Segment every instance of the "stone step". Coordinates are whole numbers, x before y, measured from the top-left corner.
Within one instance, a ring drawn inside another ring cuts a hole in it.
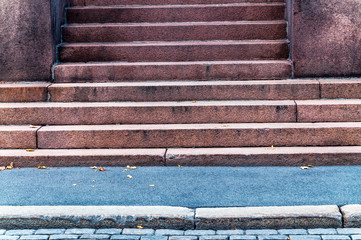
[[[284,0],[270,0],[272,1],[266,0],[186,0],[188,1],[180,0],[70,0],[71,6],[104,6],[127,5],[168,5],[172,4],[176,5],[191,4],[217,4],[238,3],[255,3],[284,2]]]
[[[255,79],[259,80],[264,79],[285,79],[291,77],[292,67],[292,63],[287,60],[274,60],[262,61],[258,60],[256,61],[207,61],[185,62],[148,62],[126,63],[119,62],[101,63],[75,63],[59,64],[54,67],[54,81],[58,83],[85,82],[120,82],[131,81],[188,80],[248,80]]]
[[[153,102],[158,101],[181,101],[204,100],[273,100],[318,99],[320,94],[319,89],[319,81],[315,80],[309,80],[294,79],[290,80],[247,81],[184,81],[172,82],[168,81],[162,82],[149,82],[99,83],[58,83],[52,84],[49,88],[50,101],[59,102],[96,102],[119,101]]]
[[[1,126],[0,124],[0,149],[16,149],[20,148],[27,149],[33,149],[37,147],[37,135],[36,137],[37,132],[40,127],[32,126],[26,125],[28,126]]]
[[[286,29],[288,24],[284,21],[272,21],[266,22],[262,21],[256,22],[214,22],[192,23],[179,23],[125,24],[79,24],[65,25],[62,30],[62,34],[63,42],[73,43],[80,42],[120,42],[143,41],[179,41],[202,40],[266,40],[287,39],[287,34]]]
[[[275,166],[305,166],[310,165],[314,166],[335,165],[361,165],[361,146],[327,146],[323,147],[276,147],[216,148],[202,148],[136,149],[36,149],[30,152],[23,149],[0,149],[0,166],[6,166],[13,161],[15,167],[36,167],[40,165],[50,167],[93,166],[170,166]]]
[[[221,21],[257,21],[280,20],[285,20],[285,7],[284,3],[275,3],[251,4],[236,4],[214,5],[173,5],[151,6],[131,6],[103,7],[99,6],[89,7],[72,7],[67,10],[67,23],[136,23],[145,22],[149,23],[160,22],[198,22]]]
[[[19,83],[13,82],[15,83],[0,83],[0,102],[33,102],[46,101],[47,99],[47,87],[51,84],[49,83]]]
[[[190,61],[221,61],[244,60],[261,60],[288,59],[289,53],[288,42],[283,40],[273,41],[207,41],[173,42],[157,42],[135,43],[74,43],[61,45],[58,49],[60,62],[107,62],[111,61],[134,62],[167,62]]]
[[[296,107],[294,101],[286,100],[282,101],[209,101],[187,102],[111,102],[95,103],[93,102],[81,103],[74,102],[70,103],[0,103],[0,124],[22,125],[22,124],[45,125],[58,125],[119,124],[163,124],[171,123],[175,124],[192,123],[222,123],[255,122],[296,122]]]
[[[169,124],[115,125],[77,125],[45,126],[37,131],[37,138],[38,148],[47,149],[120,148],[157,148],[180,147],[245,147],[288,146],[356,146],[361,145],[361,122],[332,122],[330,123],[240,123],[218,124]]]

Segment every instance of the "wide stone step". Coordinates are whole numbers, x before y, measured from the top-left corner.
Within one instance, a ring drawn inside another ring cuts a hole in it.
[[[296,122],[296,107],[294,101],[285,100],[283,101],[211,101],[189,102],[129,102],[81,103],[74,102],[68,103],[0,103],[0,124],[10,124],[14,125],[29,124],[41,125],[92,124],[142,124],[153,123],[157,124],[166,123],[220,123],[243,122]]]
[[[5,126],[0,126],[0,148],[7,149],[15,149],[19,148],[26,149],[32,149],[37,147],[37,130],[41,127],[32,126],[26,125],[28,126],[7,126],[3,125]]]
[[[291,78],[292,64],[289,60],[275,60],[259,61],[207,61],[185,62],[147,62],[125,63],[120,62],[102,63],[77,63],[59,64],[54,67],[54,81],[58,83],[83,82],[116,82],[133,81],[186,80],[223,80],[282,79]]]
[[[158,101],[181,101],[204,100],[273,100],[318,99],[320,94],[319,89],[319,81],[315,80],[307,80],[294,79],[290,80],[247,81],[185,81],[171,82],[167,81],[161,82],[131,82],[117,83],[113,82],[109,83],[58,83],[52,84],[49,88],[50,101],[59,102],[96,102],[119,101],[153,102]]]
[[[172,4],[176,5],[191,4],[216,4],[239,3],[268,3],[268,0],[186,0],[188,1],[182,0],[70,0],[71,6],[97,6],[132,5],[167,5]],[[270,2],[284,2],[284,0],[273,0]]]
[[[63,26],[62,33],[63,42],[120,42],[143,41],[178,41],[201,40],[250,40],[257,39],[266,40],[287,39],[287,34],[286,29],[288,24],[284,21],[276,21],[262,22],[215,22],[193,23],[174,23],[130,24],[75,24]]]
[[[135,23],[146,22],[150,23],[159,22],[198,22],[221,21],[254,21],[277,20],[284,20],[285,16],[285,7],[284,3],[267,3],[263,4],[236,4],[214,5],[173,5],[151,6],[147,6],[99,7],[72,7],[67,10],[67,23]]]
[[[333,122],[331,123],[240,123],[218,124],[158,124],[128,125],[81,125],[45,126],[40,129],[37,136],[38,148],[47,149],[70,149],[93,148],[157,148],[180,147],[264,147],[273,145],[276,146],[354,146],[361,145],[361,122]]]
[[[47,99],[47,87],[51,84],[49,83],[19,83],[13,82],[15,83],[0,83],[0,102],[31,102],[46,101]]]
[[[33,151],[27,151],[23,149],[0,149],[0,166],[6,166],[13,161],[15,167],[30,167],[45,166],[49,167],[76,166],[153,166],[254,166],[305,166],[310,165],[314,166],[333,165],[361,165],[361,146],[327,146],[323,147],[273,147],[217,148],[183,148],[131,149],[36,149]]]
[[[59,60],[62,62],[107,62],[112,61],[135,62],[166,62],[189,61],[221,61],[244,60],[250,60],[287,59],[289,55],[288,41],[226,41],[172,42],[157,42],[135,43],[81,43],[65,44],[59,47]]]

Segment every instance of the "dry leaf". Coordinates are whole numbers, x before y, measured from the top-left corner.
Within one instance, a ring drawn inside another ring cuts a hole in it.
[[[105,171],[105,168],[101,167],[96,168],[100,171]]]
[[[308,165],[309,168],[312,168],[314,166],[312,165]]]
[[[143,229],[145,227],[139,226],[136,227],[139,229]]]
[[[4,166],[0,166],[0,171],[2,171],[6,169],[6,167]]]
[[[232,228],[231,230],[238,230],[236,228]]]
[[[196,103],[198,101],[193,100],[195,101],[192,101],[192,103]]]
[[[73,184],[73,186],[77,186],[77,184]]]
[[[155,187],[155,185],[151,184],[153,185],[149,185],[149,187]]]
[[[301,166],[300,168],[304,170],[307,169],[309,169],[309,167],[307,166]]]
[[[27,152],[34,152],[36,150],[32,149],[26,149]]]
[[[127,175],[127,178],[134,178],[130,175]]]
[[[11,165],[6,166],[6,169],[13,169],[14,168],[13,163],[12,161],[10,164]]]
[[[38,169],[47,169],[47,167],[45,166],[40,166],[39,164]]]
[[[275,149],[274,148],[273,144],[271,147],[271,150]]]
[[[37,128],[37,126],[31,125],[28,126],[31,128]]]
[[[178,167],[182,167],[182,166],[178,164]]]
[[[98,169],[98,167],[97,166],[94,166],[90,167],[90,169]]]

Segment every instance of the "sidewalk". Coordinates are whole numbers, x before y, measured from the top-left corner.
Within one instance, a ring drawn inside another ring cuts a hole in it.
[[[361,205],[349,205],[361,203],[361,180],[359,176],[361,166],[335,166],[333,167],[313,167],[306,169],[298,167],[131,167],[111,167],[99,170],[88,167],[58,168],[43,169],[29,168],[7,170],[0,172],[0,182],[4,184],[0,196],[0,228],[61,228],[78,227],[82,228],[127,227],[133,228],[140,225],[146,228],[205,229],[304,228],[328,228],[361,227]]]

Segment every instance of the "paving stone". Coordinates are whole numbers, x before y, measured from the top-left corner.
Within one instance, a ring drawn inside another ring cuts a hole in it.
[[[321,237],[317,235],[290,235],[290,240],[321,240]]]
[[[286,240],[289,238],[285,235],[260,235],[259,237],[258,235],[258,240]]]
[[[213,230],[186,230],[184,234],[187,235],[199,236],[208,235],[215,235],[215,231]]]
[[[360,234],[361,236],[361,228],[338,228],[336,229],[338,234],[342,234],[347,235],[358,234],[356,235]]]
[[[349,236],[341,235],[323,235],[321,236],[322,240],[350,240],[350,237]]]
[[[9,235],[33,235],[35,232],[35,230],[31,229],[26,229],[22,230],[10,230],[6,231],[6,233],[4,234]]]
[[[196,240],[199,238],[196,236],[171,236],[170,235],[169,240]]]
[[[184,231],[180,230],[168,229],[158,229],[155,231],[155,235],[164,235],[168,236],[173,235],[171,236],[176,235],[184,235]]]
[[[343,220],[344,224],[343,227],[348,228],[354,228],[361,227],[361,204],[355,204],[351,205],[346,205],[340,208],[343,216]]]
[[[72,229],[67,229],[65,232],[65,234],[93,234],[95,233],[95,229],[85,228],[76,228]]]
[[[246,230],[246,235],[274,235],[278,234],[277,230],[269,229],[253,229],[251,230]]]
[[[200,236],[199,239],[200,240],[224,240],[228,239],[228,236],[226,235],[208,235],[204,236]]]
[[[63,234],[65,233],[65,229],[39,229],[35,231],[35,235],[48,235],[59,234]]]
[[[155,231],[152,229],[142,229],[130,228],[127,228],[123,229],[123,230],[122,234],[127,235],[153,235]]]
[[[361,240],[361,235],[351,235],[351,239],[354,240]]]
[[[102,234],[85,234],[81,236],[80,239],[109,239],[110,237],[110,235]]]
[[[20,237],[20,240],[46,240],[50,237],[47,235],[24,235]]]
[[[5,234],[6,230],[4,229],[0,229],[0,235],[1,235]]]
[[[308,234],[307,230],[305,229],[279,229],[278,232],[283,235],[304,235]]]
[[[142,235],[141,240],[168,240],[168,237],[166,236],[155,235],[153,236],[143,236]]]
[[[132,235],[115,235],[111,236],[111,239],[122,240],[139,240],[140,238],[140,236]]]
[[[218,235],[242,235],[244,234],[244,230],[240,230],[236,229],[237,230],[217,230],[216,233]]]
[[[248,235],[233,235],[229,237],[229,240],[256,240],[256,236]]]
[[[20,236],[6,235],[0,235],[0,240],[16,240],[20,238]]]
[[[79,237],[79,235],[64,234],[61,234],[57,235],[52,235],[50,236],[50,240],[55,240],[70,239],[78,239]]]
[[[122,233],[122,229],[112,228],[106,228],[104,229],[100,229],[96,230],[96,234],[102,234],[117,235]]]
[[[310,234],[317,235],[328,235],[328,234],[332,235],[337,234],[336,229],[332,228],[317,228],[315,229],[308,229],[308,233]]]

